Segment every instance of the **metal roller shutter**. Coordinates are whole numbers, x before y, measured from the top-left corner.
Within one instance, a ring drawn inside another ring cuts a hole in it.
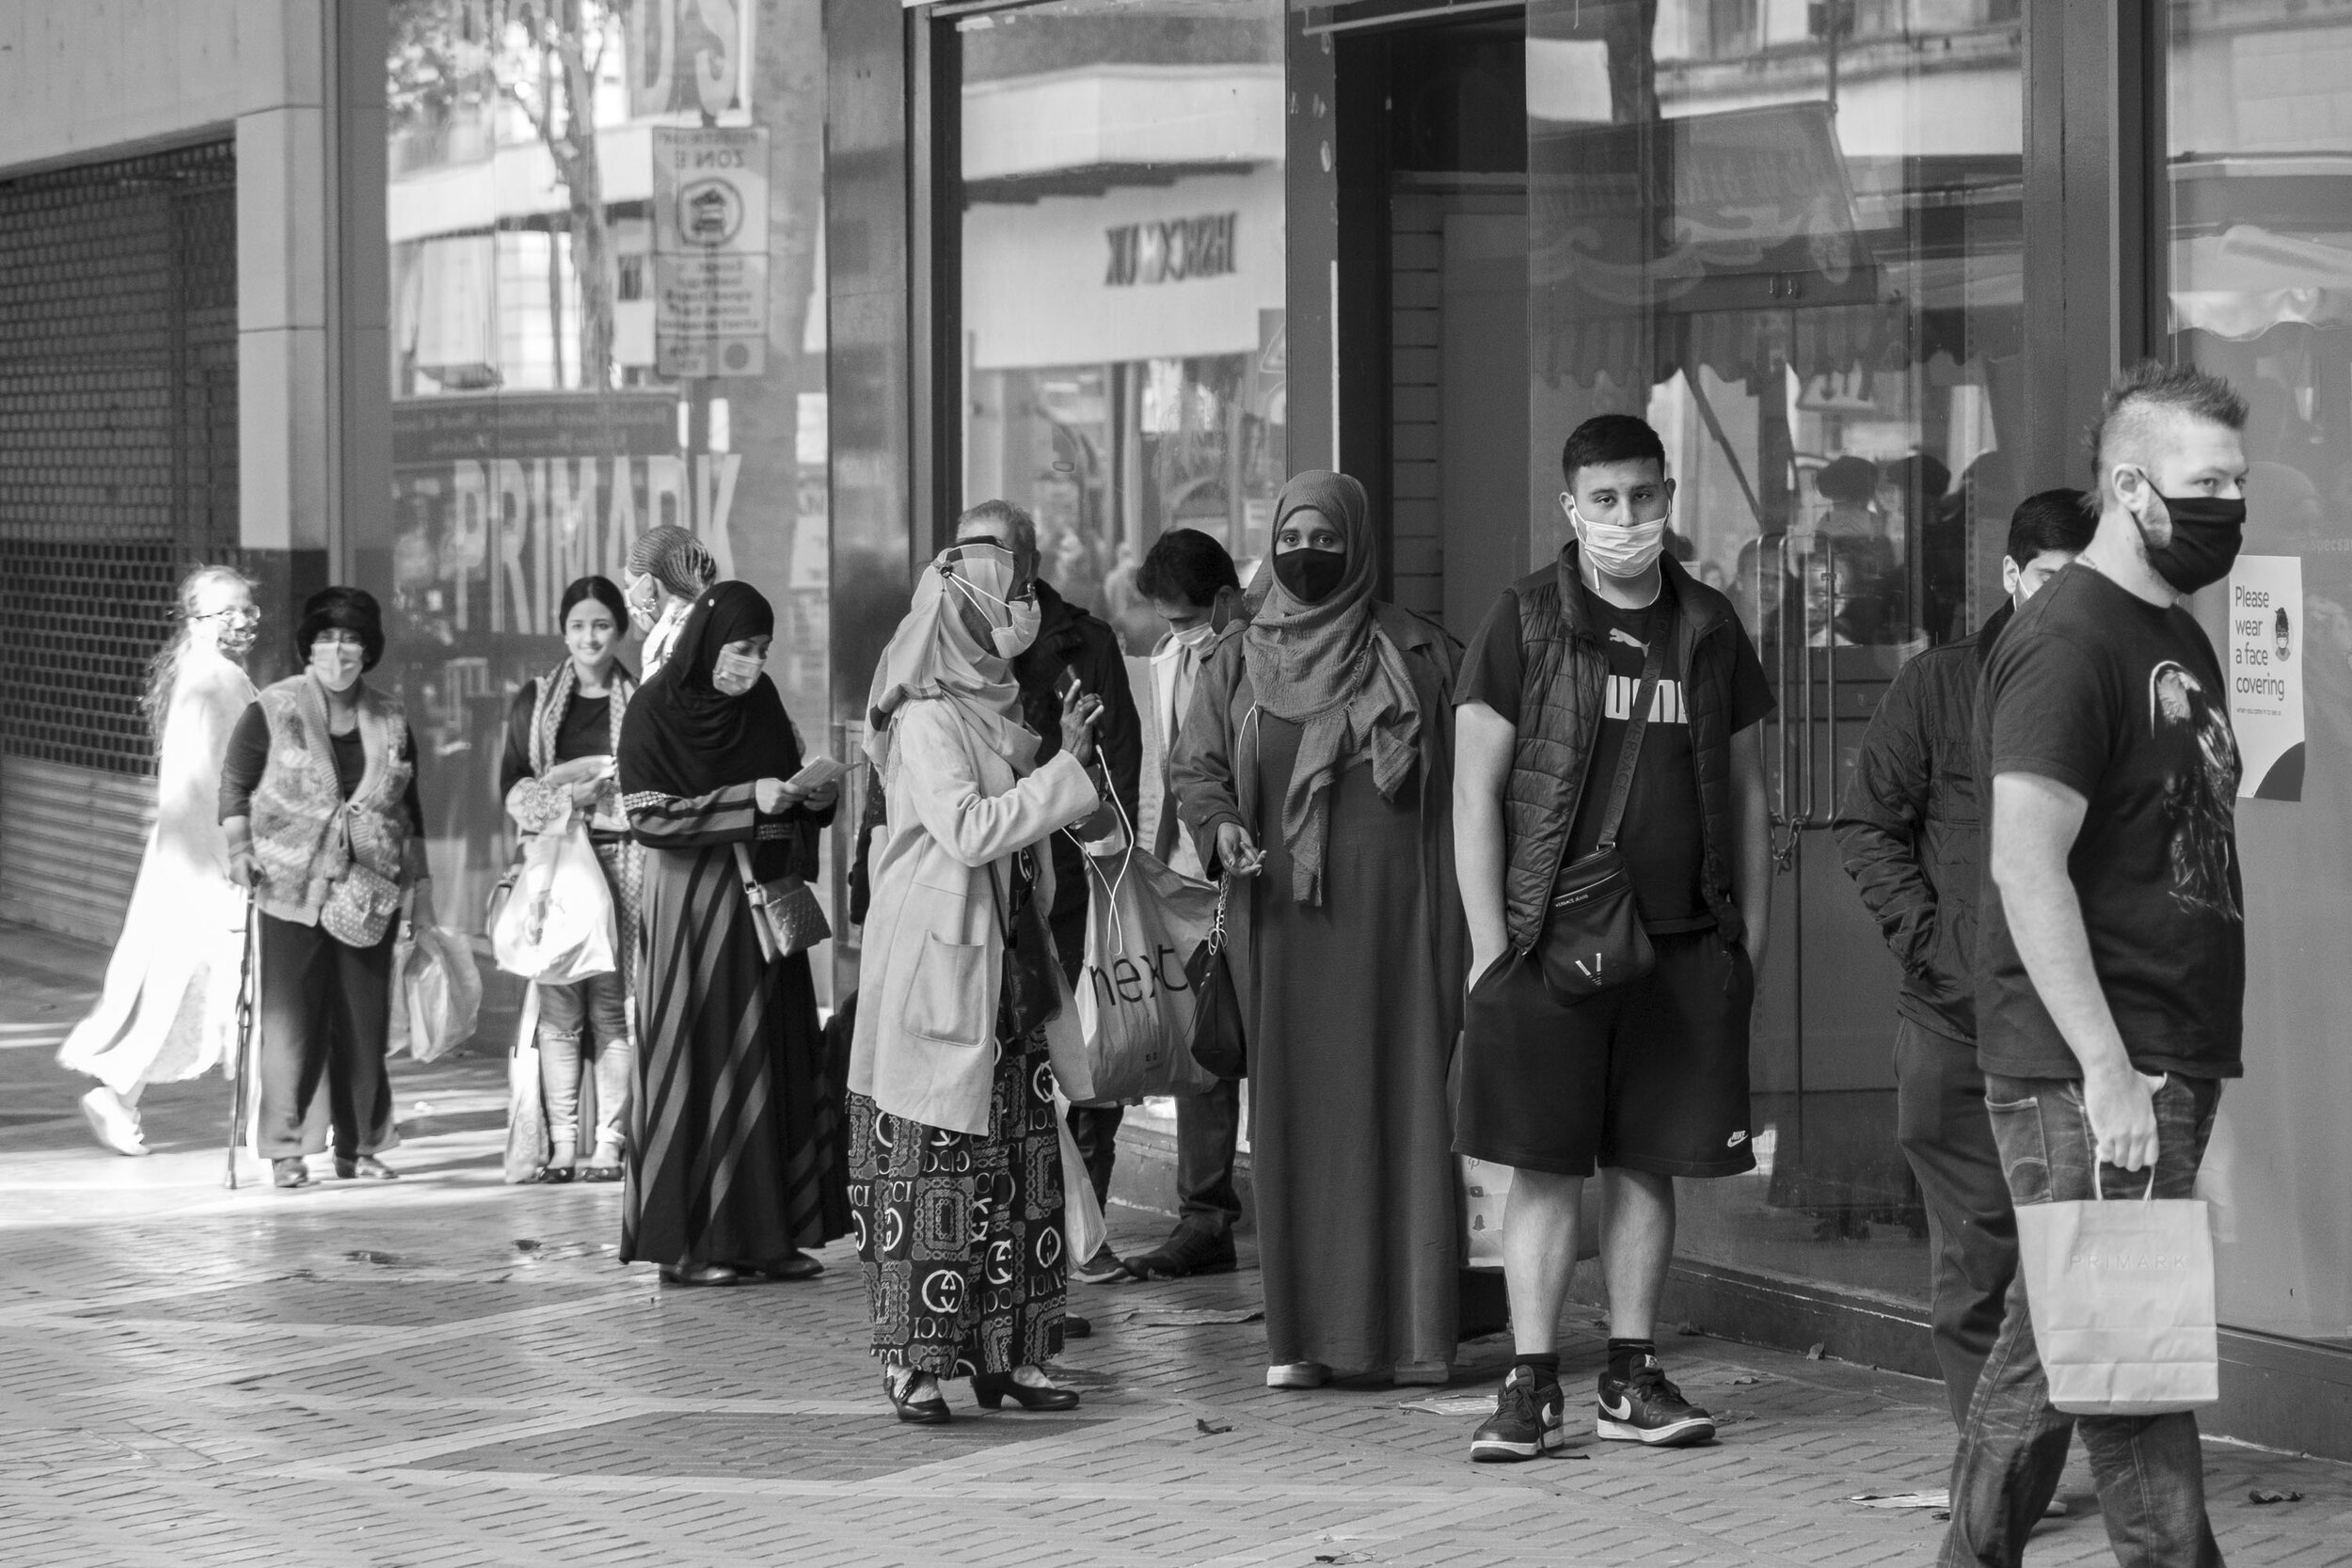
[[[169,633],[172,586],[191,563],[237,559],[235,207],[233,150],[225,142],[0,181],[0,916],[105,942],[117,932],[152,812],[152,744],[139,703],[149,662]]]

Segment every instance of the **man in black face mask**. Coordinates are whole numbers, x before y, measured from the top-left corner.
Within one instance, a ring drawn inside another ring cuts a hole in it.
[[[2223,1080],[2239,1075],[2245,946],[2233,811],[2240,769],[2216,651],[2180,599],[2225,578],[2239,548],[2245,513],[2244,401],[2225,382],[2195,369],[2144,363],[2112,388],[2096,436],[2100,518],[2091,545],[2019,610],[1987,659],[1976,717],[1979,775],[1993,781],[1989,855],[1978,948],[1978,1058],[2003,1171],[2017,1207],[2106,1196],[2189,1197]],[[2059,1479],[2071,1429],[2080,1425],[2112,1541],[2125,1560],[2219,1564],[2203,1502],[2201,1452],[2193,1414],[2074,1418],[2052,1406],[2020,1275],[1969,1410],[1953,1472],[1952,1516],[1943,1564],[2016,1564]]]

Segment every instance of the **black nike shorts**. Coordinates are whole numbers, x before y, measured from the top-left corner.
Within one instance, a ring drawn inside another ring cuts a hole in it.
[[[1747,954],[1710,930],[1652,936],[1657,966],[1645,978],[1565,1007],[1551,1000],[1536,958],[1507,953],[1475,979],[1468,997],[1455,1089],[1455,1152],[1493,1164],[1565,1175],[1591,1175],[1597,1164],[1683,1177],[1723,1177],[1752,1170],[1748,1057],[1755,977]]]

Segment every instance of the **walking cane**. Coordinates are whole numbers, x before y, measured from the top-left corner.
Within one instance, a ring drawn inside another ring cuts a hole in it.
[[[224,1185],[232,1192],[238,1188],[238,1148],[246,1122],[247,1086],[256,1004],[256,950],[259,936],[256,895],[248,888],[246,910],[246,929],[242,951],[236,1007],[237,1035]]]

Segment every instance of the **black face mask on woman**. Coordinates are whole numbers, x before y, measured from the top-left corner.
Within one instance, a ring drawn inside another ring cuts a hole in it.
[[[1274,555],[1273,568],[1276,577],[1290,595],[1303,604],[1316,604],[1334,591],[1345,576],[1347,561],[1344,553],[1311,548],[1300,548]]]
[[[2171,539],[2165,546],[2146,546],[2150,563],[2175,592],[2188,595],[2226,578],[2240,549],[2247,509],[2244,499],[2192,496],[2177,498],[2160,496],[2171,521]]]

